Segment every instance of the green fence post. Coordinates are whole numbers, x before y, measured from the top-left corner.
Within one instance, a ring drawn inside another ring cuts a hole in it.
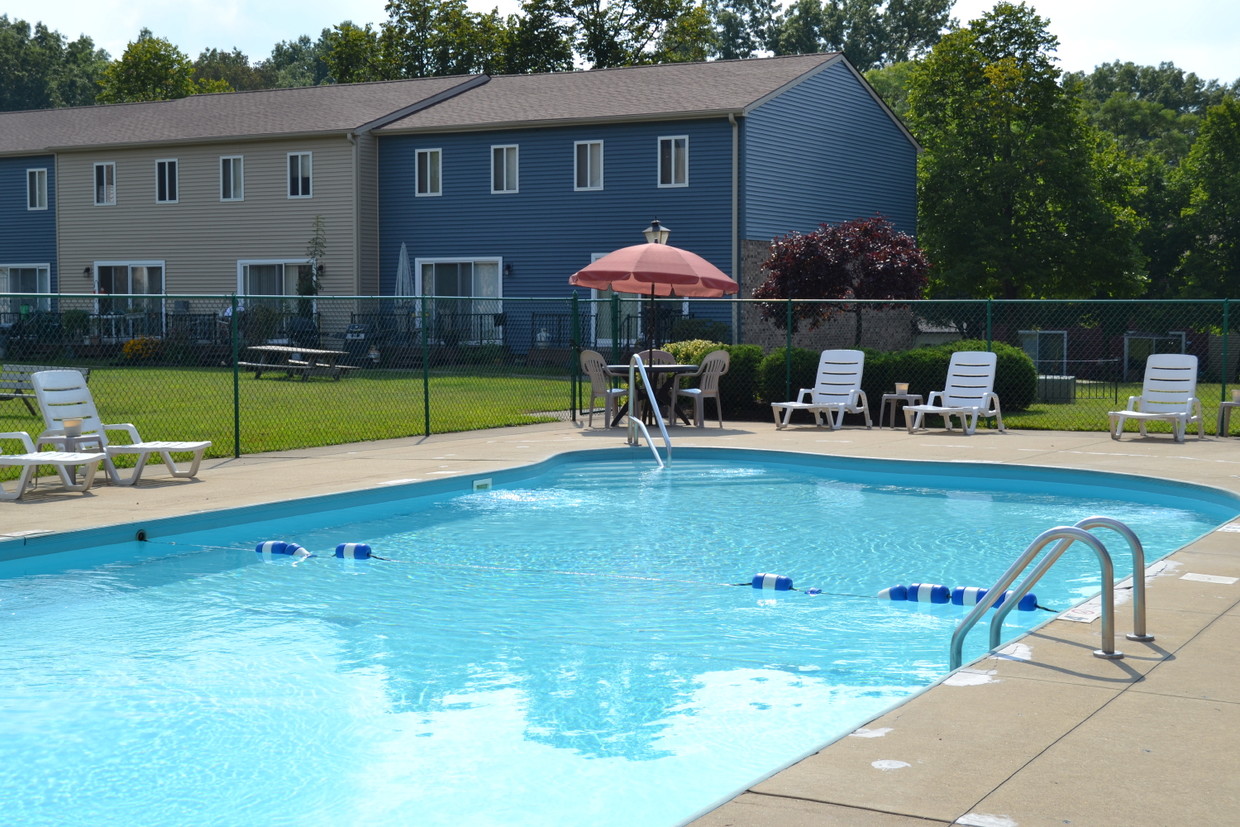
[[[581,345],[580,310],[577,292],[573,291],[570,301],[571,319],[570,324],[572,343],[570,364],[567,366],[570,373],[570,389],[572,396],[570,411],[572,421],[576,422],[578,418],[577,411],[579,396],[579,371],[574,367],[580,363]]]
[[[424,435],[428,437],[431,433],[430,399],[429,386],[429,323],[430,319],[428,305],[428,297],[424,295],[420,299],[420,313],[422,318],[421,331],[423,386],[424,416]]]
[[[1230,324],[1229,319],[1229,299],[1223,298],[1222,328],[1222,339],[1221,348],[1222,352],[1220,384],[1221,388],[1221,401],[1226,401],[1228,393],[1229,363],[1228,359]]]
[[[988,298],[986,306],[986,345],[988,352],[993,349],[992,341],[993,331],[993,320],[992,316],[993,308],[993,299]]]
[[[793,316],[794,318],[792,298],[789,297],[786,307],[786,337],[785,360],[785,399],[792,399],[792,384],[791,379],[792,367],[791,363]]]
[[[612,344],[612,357],[610,361],[613,364],[619,364],[621,360],[619,343],[620,329],[620,305],[619,294],[613,291],[610,302],[610,311],[612,322],[611,328],[612,334],[611,338]]]
[[[231,294],[230,299],[230,306],[229,329],[233,375],[234,458],[239,458],[241,454],[240,437],[239,358],[240,351],[239,328],[239,303],[236,294]]]

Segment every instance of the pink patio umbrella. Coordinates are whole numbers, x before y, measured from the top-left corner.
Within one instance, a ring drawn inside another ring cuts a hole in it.
[[[577,271],[569,279],[570,285],[650,296],[653,320],[653,301],[656,296],[694,298],[716,297],[739,292],[739,284],[701,256],[686,250],[661,243],[644,243],[623,248],[608,254]]]

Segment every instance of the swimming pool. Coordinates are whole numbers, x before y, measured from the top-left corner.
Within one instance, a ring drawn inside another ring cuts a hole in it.
[[[1040,530],[1100,511],[1134,526],[1154,560],[1236,514],[1235,498],[1209,490],[1112,476],[971,465],[834,460],[753,452],[681,451],[666,473],[621,448],[491,475],[492,491],[473,493],[468,479],[262,508],[30,541],[27,550],[53,552],[1,564],[0,783],[9,817],[22,823],[200,823],[373,824],[676,824],[852,728],[938,678],[946,669],[948,639],[963,609],[877,601],[876,590],[903,581],[987,586]],[[342,541],[365,540],[390,561],[262,561],[252,546],[272,538],[295,540],[320,555]],[[1089,554],[1068,554],[1037,593],[1042,604],[1064,609],[1098,589]],[[760,592],[742,585],[757,571],[776,571],[825,594]],[[1048,497],[1044,489],[1096,497],[1102,485],[1111,501],[1090,505]],[[981,654],[986,630],[975,631],[965,656]],[[1123,545],[1104,536],[1124,574]],[[114,543],[142,529],[149,541]],[[862,524],[863,513],[878,508],[880,520]]]

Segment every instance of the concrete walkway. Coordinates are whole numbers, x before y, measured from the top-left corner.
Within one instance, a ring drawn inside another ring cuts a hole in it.
[[[1006,649],[1007,654],[978,661],[854,733],[756,785],[694,823],[699,827],[956,824],[1002,827],[1006,825],[1219,825],[1236,823],[1240,805],[1240,668],[1233,662],[1240,635],[1240,524],[1227,525],[1174,554],[1161,574],[1148,578],[1150,643],[1127,641],[1132,612],[1126,602],[1116,610],[1117,645],[1127,656],[1120,661],[1094,658],[1099,624],[1055,620]],[[47,480],[20,502],[0,504],[0,538],[125,522],[457,474],[475,474],[539,460],[568,450],[623,445],[623,431],[553,424],[205,461],[198,481],[171,480],[156,466],[136,488],[101,486],[85,496],[60,491]],[[1214,437],[1177,444],[1165,435],[1111,441],[1105,433],[980,432],[971,437],[939,430],[909,435],[903,430],[849,428],[836,432],[806,426],[777,431],[769,424],[742,423],[725,428],[674,428],[674,444],[782,450],[895,459],[977,461],[1110,471],[1194,482],[1240,492],[1240,441]]]

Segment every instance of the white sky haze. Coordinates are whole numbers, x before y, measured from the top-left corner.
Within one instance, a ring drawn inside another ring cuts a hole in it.
[[[116,59],[144,27],[170,41],[193,59],[204,49],[241,50],[254,62],[269,56],[276,42],[292,40],[304,34],[316,40],[322,30],[348,19],[358,25],[386,21],[385,0],[263,0],[259,2],[236,0],[90,0],[0,0],[0,14],[34,23],[40,21],[72,40],[84,33]],[[1152,66],[1168,60],[1182,69],[1229,84],[1240,78],[1240,2],[1225,0],[1030,0],[1030,5],[1049,22],[1049,30],[1060,39],[1059,66],[1068,71],[1089,71],[1099,64],[1117,60]],[[963,23],[994,7],[994,0],[957,0],[952,14]],[[482,12],[497,7],[505,14],[518,7],[515,0],[470,0],[471,7]]]

